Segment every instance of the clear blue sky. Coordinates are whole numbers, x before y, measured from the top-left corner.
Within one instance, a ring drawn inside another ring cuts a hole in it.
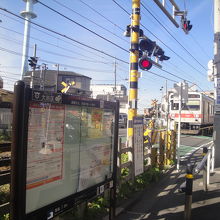
[[[176,2],[183,11],[186,5],[188,12],[188,18],[194,26],[188,36],[180,28],[176,28],[160,10],[153,0],[141,0],[145,7],[165,26],[169,33],[141,6],[141,23],[143,26],[144,34],[164,49],[166,55],[171,59],[162,63],[164,70],[190,81],[196,83],[204,90],[209,90],[213,88],[213,83],[208,82],[206,70],[208,61],[213,58],[213,0],[186,0],[184,5],[184,1],[176,0]],[[103,54],[97,52],[64,38],[32,25],[29,56],[33,55],[33,45],[37,43],[37,56],[40,57],[39,64],[47,62],[50,69],[54,69],[53,64],[60,64],[60,70],[65,69],[86,75],[92,78],[92,83],[114,83],[114,59]],[[60,12],[66,16],[113,42],[126,50],[130,48],[129,38],[123,37],[123,31],[130,22],[129,16],[111,0],[45,0],[40,0],[45,4]],[[0,75],[3,77],[6,89],[12,89],[14,83],[20,76],[21,59],[24,24],[22,20],[0,10],[0,45]],[[39,3],[34,5],[34,11],[38,17],[32,21],[37,23],[83,43],[98,49],[123,60],[129,62],[129,53],[100,38],[79,26],[55,13]],[[156,98],[160,100],[161,96],[160,88],[165,86],[165,79],[152,74],[148,72],[143,72],[142,76],[139,80],[139,109],[142,109],[150,104],[150,100]],[[20,11],[25,10],[25,2],[22,0],[1,0],[0,8],[5,8],[19,16]],[[128,86],[127,80],[129,75],[129,68],[128,64],[117,61],[117,83]],[[180,80],[153,66],[152,72],[176,81]],[[131,11],[131,0],[116,0],[120,5],[130,13]],[[172,88],[174,82],[168,80],[168,88]],[[56,3],[59,2],[63,4],[66,8]],[[169,48],[175,51],[179,56],[172,52]],[[14,53],[5,52],[5,49],[10,51]],[[98,13],[94,12],[91,8],[95,9]],[[167,3],[168,10],[171,6]],[[181,47],[184,46],[188,52]],[[185,61],[191,64],[190,67]],[[91,7],[86,6],[83,2]],[[100,27],[101,25],[105,30]],[[195,61],[192,56],[197,60]]]

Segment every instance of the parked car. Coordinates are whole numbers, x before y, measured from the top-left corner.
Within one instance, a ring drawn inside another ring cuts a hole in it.
[[[127,114],[123,113],[120,113],[119,116],[119,128],[126,128],[127,126]]]

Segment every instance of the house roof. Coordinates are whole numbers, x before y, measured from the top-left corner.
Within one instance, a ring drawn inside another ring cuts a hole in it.
[[[89,77],[72,71],[63,71],[59,70],[59,74],[58,74],[59,76],[66,75],[75,76],[84,77],[86,78],[93,79]],[[56,73],[56,75],[58,71],[56,70],[48,70],[50,69],[46,70],[46,72],[50,74],[51,72],[51,74]],[[39,74],[40,72],[40,70],[34,70],[36,71],[34,72]],[[30,75],[32,71],[28,71],[27,73],[29,73],[26,75]]]

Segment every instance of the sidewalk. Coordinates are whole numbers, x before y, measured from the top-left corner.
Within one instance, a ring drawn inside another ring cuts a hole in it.
[[[185,169],[183,168],[179,173],[175,170],[168,174],[150,188],[145,191],[139,196],[138,200],[136,200],[122,213],[116,217],[116,220],[136,220],[140,219],[153,220],[179,220],[183,219],[184,215],[184,200],[185,194],[178,192],[179,187],[185,180]],[[192,214],[191,220],[216,220],[220,219],[220,167],[215,169],[215,172],[211,175],[210,179],[210,183],[209,187],[208,192],[203,192],[202,176],[202,172],[197,176],[195,178],[193,183]]]

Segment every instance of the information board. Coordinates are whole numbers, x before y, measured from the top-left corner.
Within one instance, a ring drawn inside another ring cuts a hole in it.
[[[27,156],[27,164],[26,201],[26,214],[44,206],[74,193],[79,192],[97,184],[112,176],[112,135],[111,128],[114,117],[113,111],[102,109],[69,105],[54,104],[48,103],[39,103],[31,102],[29,109],[28,141]],[[108,116],[108,124],[106,122]]]
[[[134,157],[134,172],[135,176],[142,174],[144,171],[144,162],[143,153],[144,155],[143,146],[144,142],[143,137],[143,117],[134,117],[133,122],[133,133],[134,131],[133,139]]]
[[[60,200],[84,191],[92,187],[105,182],[107,180],[111,181],[113,174],[113,148],[114,144],[113,129],[115,115],[114,102],[113,104],[97,100],[86,99],[80,100],[76,98],[68,96],[63,97],[44,94],[40,92],[33,91],[32,98],[29,103],[29,115],[28,120],[26,178],[26,208],[25,213],[28,215]],[[64,205],[49,210],[47,219],[51,219],[62,209],[66,206]],[[104,191],[104,184],[102,188]],[[47,102],[42,101],[47,100]]]

